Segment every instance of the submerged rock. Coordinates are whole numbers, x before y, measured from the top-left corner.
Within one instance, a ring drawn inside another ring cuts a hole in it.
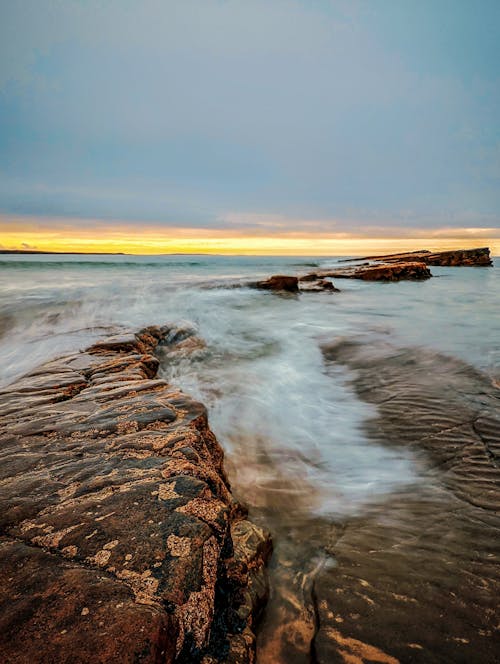
[[[120,335],[97,343],[86,351],[47,363],[0,393],[0,478],[2,485],[0,504],[0,644],[3,662],[172,662],[225,661],[231,651],[243,652],[237,662],[251,662],[254,648],[254,622],[267,593],[264,565],[271,551],[269,535],[243,520],[245,510],[233,499],[223,466],[223,452],[209,427],[205,407],[157,377],[158,359],[151,353],[168,337],[178,352],[189,352],[188,334],[174,334],[171,328],[150,327],[137,334]],[[252,575],[259,578],[260,591],[254,593]],[[242,633],[247,646],[241,651]],[[249,550],[242,561],[241,549]]]
[[[498,598],[500,591],[500,517],[500,440],[499,391],[488,376],[461,361],[423,348],[395,348],[388,341],[361,334],[359,343],[350,338],[322,344],[326,372],[338,379],[339,363],[349,367],[351,385],[361,399],[374,405],[372,416],[363,424],[367,438],[363,454],[371,456],[370,444],[389,446],[410,460],[415,471],[406,484],[376,486],[381,466],[373,463],[372,495],[357,503],[355,497],[337,512],[324,514],[309,497],[296,500],[295,489],[314,491],[317,485],[307,486],[308,478],[292,477],[269,490],[266,516],[272,526],[275,553],[269,569],[272,591],[258,634],[258,662],[277,664],[330,664],[334,663],[435,664],[446,662],[461,664],[495,664],[498,660]],[[275,472],[282,473],[282,465],[277,458]]]
[[[446,662],[492,664],[498,660],[498,598],[500,591],[500,545],[498,534],[500,527],[500,440],[499,393],[488,377],[460,360],[420,348],[395,349],[386,343],[366,344],[345,340],[324,347],[326,361],[346,364],[353,372],[353,386],[360,397],[376,406],[378,415],[366,423],[366,432],[371,439],[396,448],[411,447],[420,476],[411,484],[385,496],[374,497],[373,501],[329,536],[327,526],[323,535],[337,566],[318,573],[313,592],[318,628],[313,641],[314,658],[317,663],[341,662],[430,663]]]

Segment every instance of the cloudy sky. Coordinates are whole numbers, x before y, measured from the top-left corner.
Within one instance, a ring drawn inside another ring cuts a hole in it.
[[[206,236],[295,236],[450,237],[455,236],[494,237],[500,225],[500,2],[496,0],[187,0],[1,0],[0,5],[0,226],[11,245],[51,231],[89,237],[94,233]]]

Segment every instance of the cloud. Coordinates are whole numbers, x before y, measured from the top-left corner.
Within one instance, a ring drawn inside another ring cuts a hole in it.
[[[94,238],[100,235],[111,237],[137,236],[198,238],[205,237],[279,237],[347,239],[352,238],[431,238],[442,239],[451,238],[462,239],[500,238],[500,218],[488,220],[491,225],[477,226],[453,226],[443,223],[437,227],[435,219],[433,225],[408,226],[392,224],[376,224],[361,220],[340,219],[310,219],[290,218],[283,215],[277,215],[233,213],[217,221],[209,228],[201,228],[195,225],[173,224],[166,229],[161,223],[145,223],[140,221],[122,220],[104,221],[98,218],[72,218],[6,215],[0,214],[0,234],[12,236],[28,233],[34,238],[52,234],[59,237],[79,235],[88,238]],[[22,241],[23,249],[38,249],[32,242]]]
[[[478,13],[470,3],[458,3],[450,13],[445,3],[385,3],[345,2],[184,0],[129,2],[26,0],[21,3],[2,3],[0,24],[0,209],[6,213],[70,218],[83,225],[86,219],[127,220],[149,226],[214,228],[232,226],[278,229],[284,224],[331,228],[331,220],[342,220],[343,228],[354,232],[357,225],[398,227],[485,226],[487,218],[498,219],[500,204],[498,121],[500,113],[499,41],[492,38],[500,4],[487,2]]]

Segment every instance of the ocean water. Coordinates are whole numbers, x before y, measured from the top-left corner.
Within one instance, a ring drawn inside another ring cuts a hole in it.
[[[189,357],[163,360],[161,371],[171,382],[203,401],[208,406],[210,423],[225,451],[234,491],[254,509],[294,510],[336,517],[361,511],[374,498],[419,481],[421,461],[410,451],[393,449],[366,439],[362,424],[375,415],[372,406],[360,401],[349,386],[350,373],[341,366],[326,370],[321,351],[322,342],[354,338],[368,345],[380,339],[394,346],[425,346],[461,358],[498,380],[500,373],[500,268],[431,268],[435,278],[423,282],[373,283],[350,280],[336,280],[340,293],[305,293],[293,298],[234,286],[245,279],[312,271],[338,264],[338,258],[179,256],[75,256],[25,255],[0,257],[0,385],[6,385],[44,361],[81,348],[106,335],[127,328],[136,330],[150,324],[183,323],[193,328],[206,343],[205,349]]]

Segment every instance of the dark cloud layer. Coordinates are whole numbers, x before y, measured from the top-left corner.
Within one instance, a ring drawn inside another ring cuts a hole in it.
[[[338,220],[334,229],[388,226],[497,226],[500,218],[500,3],[439,0],[366,2],[275,0],[201,0],[77,2],[27,0],[0,6],[0,209],[3,213],[143,221],[148,224],[203,227],[248,226],[279,214],[292,228],[309,219]]]

